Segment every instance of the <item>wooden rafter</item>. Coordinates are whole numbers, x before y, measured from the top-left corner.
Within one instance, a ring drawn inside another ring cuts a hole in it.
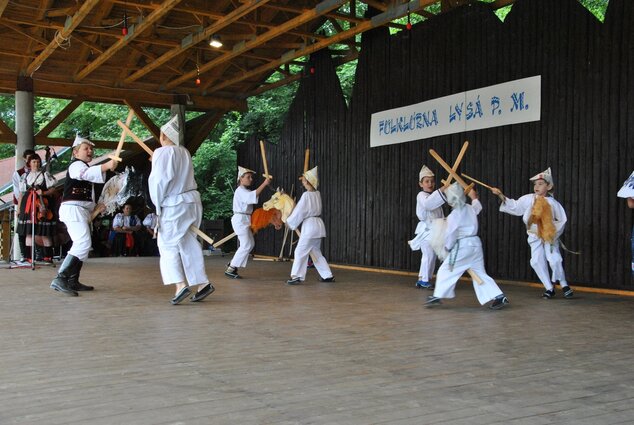
[[[17,139],[17,137],[14,131],[1,119],[0,120],[0,133],[2,138],[10,141],[11,143],[15,143]]]
[[[293,28],[295,28],[341,6],[346,0],[331,0],[333,1],[319,3],[316,8],[311,9],[296,17],[256,37],[255,39],[235,45],[233,50],[201,66],[200,69],[201,74],[224,62],[228,61],[244,52],[248,51],[267,42]],[[182,76],[173,80],[167,84],[167,88],[171,89],[190,79],[196,75],[196,70],[189,72]]]
[[[80,81],[94,71],[101,65],[126,46],[139,35],[152,26],[156,22],[164,16],[182,0],[165,0],[158,9],[154,10],[148,17],[135,27],[133,31],[126,36],[121,38],[113,45],[90,64],[77,74],[74,79],[76,81]]]
[[[9,0],[0,0],[0,17],[1,17],[9,2]]]
[[[66,39],[71,35],[74,30],[99,2],[99,0],[86,0],[78,11],[70,19],[70,24],[64,27],[59,33],[59,38]],[[56,36],[47,46],[34,61],[32,61],[26,70],[26,75],[31,76],[57,48],[59,44]]]
[[[76,97],[65,107],[45,126],[35,135],[38,136],[47,137],[53,131],[74,111],[85,101],[85,97]]]
[[[193,35],[189,43],[183,43],[179,46],[169,51],[145,67],[126,78],[124,83],[130,83],[145,75],[183,52],[201,42],[208,40],[210,36],[259,7],[270,0],[251,0],[231,12],[225,17],[217,22],[206,28],[201,32]]]
[[[0,22],[0,24],[38,43],[45,46],[49,44],[49,41],[43,38],[36,35],[32,34],[28,31],[24,29],[20,26],[9,22]]]
[[[127,106],[133,111],[139,120],[150,132],[158,141],[160,134],[160,129],[152,120],[143,110],[139,104],[129,99],[125,99],[124,101]]]
[[[407,3],[397,7],[392,10],[373,17],[372,20],[362,23],[346,31],[340,33],[299,50],[290,52],[282,58],[261,66],[241,75],[215,85],[211,90],[207,90],[206,94],[215,92],[249,78],[261,75],[276,68],[282,64],[303,56],[309,55],[317,51],[330,45],[339,43],[343,40],[353,37],[358,34],[379,26],[383,25],[387,22],[406,15],[407,13]],[[415,12],[437,2],[437,0],[420,0],[408,3],[410,12]]]

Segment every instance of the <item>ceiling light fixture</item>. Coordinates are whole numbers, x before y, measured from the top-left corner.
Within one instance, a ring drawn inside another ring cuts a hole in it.
[[[212,36],[209,41],[209,44],[210,46],[215,48],[219,48],[223,46],[223,44],[219,35],[212,35]]]

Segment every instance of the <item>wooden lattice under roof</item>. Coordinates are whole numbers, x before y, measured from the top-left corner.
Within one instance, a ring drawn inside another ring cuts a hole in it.
[[[476,0],[366,0],[362,2],[382,12],[373,19],[362,18],[360,0],[75,0],[0,0],[0,93],[13,93],[18,89],[33,89],[34,95],[75,99],[77,105],[85,100],[127,104],[133,106],[168,106],[176,103],[187,104],[189,109],[215,112],[216,118],[228,110],[246,110],[246,97],[298,79],[290,71],[288,64],[302,60],[312,52],[334,45],[347,46],[339,61],[353,60],[359,52],[353,36],[381,25],[391,25],[394,20],[416,11],[426,17],[434,16],[424,9],[439,3],[444,10]],[[317,31],[329,20],[338,34],[327,37]],[[264,84],[276,70],[286,77],[276,84]],[[214,34],[220,36],[223,47],[213,48],[207,43]],[[497,0],[492,6],[501,8],[514,0]],[[1,141],[7,141],[7,133],[0,124]],[[123,35],[124,20],[127,22],[127,35]]]

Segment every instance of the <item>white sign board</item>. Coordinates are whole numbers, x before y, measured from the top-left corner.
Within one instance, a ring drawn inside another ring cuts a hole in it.
[[[541,76],[535,76],[456,94],[419,103],[372,114],[370,137],[370,146],[374,147],[402,143],[410,141],[480,129],[540,120],[541,112]]]

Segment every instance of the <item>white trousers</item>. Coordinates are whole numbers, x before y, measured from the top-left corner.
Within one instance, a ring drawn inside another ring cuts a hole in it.
[[[92,240],[90,222],[91,211],[85,208],[73,205],[62,203],[59,209],[59,219],[66,224],[68,233],[73,243],[68,253],[76,257],[81,261],[85,261],[88,257],[90,251],[92,247]]]
[[[533,269],[544,286],[546,290],[552,290],[554,286],[552,282],[558,281],[566,283],[565,273],[563,267],[563,260],[560,252],[558,240],[553,244],[547,243],[543,241],[534,234],[529,234],[528,241],[531,251],[531,255],[530,264]],[[552,277],[549,275],[548,266],[549,264],[552,271]]]
[[[248,259],[250,252],[254,249],[255,243],[253,233],[249,230],[245,231],[247,232],[242,232],[237,235],[238,237],[239,245],[230,263],[230,266],[235,268],[236,267],[242,268],[246,267]]]
[[[294,253],[294,261],[292,266],[291,275],[292,278],[299,277],[301,281],[305,280],[307,269],[307,264],[309,256],[312,256],[315,267],[320,276],[325,279],[333,276],[330,268],[325,258],[321,252],[320,247],[322,238],[306,238],[300,237]]]
[[[191,225],[198,226],[202,218],[202,206],[196,203],[187,203],[174,206],[162,207],[162,211],[159,217],[159,228],[157,242],[160,254],[160,269],[164,285],[168,285],[183,282],[187,282],[189,286],[209,283],[205,268],[202,248],[195,235],[189,228]]]
[[[436,255],[433,249],[428,241],[422,241],[420,249],[422,254],[420,267],[419,272],[419,279],[425,282],[429,282],[432,277],[435,266],[436,260]]]
[[[68,254],[75,256],[81,261],[85,261],[87,259],[92,246],[91,232],[89,223],[84,221],[73,221],[71,222],[65,222],[69,236],[73,242],[71,248],[68,252]]]
[[[455,298],[455,287],[458,280],[469,268],[484,282],[481,285],[473,281],[473,287],[479,302],[482,306],[503,293],[496,283],[486,272],[484,265],[481,242],[478,236],[458,240],[460,245],[453,248],[458,250],[453,267],[450,270],[450,258],[453,258],[451,253],[445,260],[440,267],[436,277],[435,288],[433,296],[440,298]]]

